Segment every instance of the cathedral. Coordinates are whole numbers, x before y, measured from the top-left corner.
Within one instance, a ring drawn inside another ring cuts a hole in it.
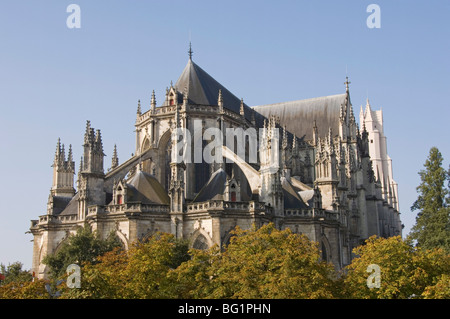
[[[71,145],[67,150],[58,138],[53,164],[53,181],[48,200],[46,213],[31,221],[30,231],[34,235],[32,270],[38,278],[46,278],[48,270],[42,259],[48,254],[55,253],[67,238],[86,223],[103,238],[114,232],[126,250],[133,242],[144,240],[156,232],[167,232],[189,241],[192,248],[207,249],[213,245],[226,246],[236,225],[245,229],[273,222],[278,229],[290,228],[292,232],[305,235],[319,245],[322,259],[331,262],[338,270],[350,263],[353,249],[372,235],[385,237],[401,235],[402,227],[400,219],[397,183],[393,180],[392,161],[388,155],[381,110],[373,111],[368,100],[365,109],[361,107],[359,125],[356,121],[351,102],[348,78],[342,94],[251,107],[235,96],[193,61],[191,48],[188,62],[175,84],[167,88],[163,102],[158,104],[153,90],[149,109],[144,109],[138,100],[135,126],[136,138],[135,154],[121,163],[114,147],[110,167],[105,168],[101,131],[87,121],[83,144],[83,152],[77,173]],[[220,139],[223,146],[214,150],[214,161],[192,158],[205,153],[214,138],[206,133],[213,128],[222,133]],[[183,146],[188,155],[179,160],[178,137],[173,133],[180,129],[190,134]],[[224,134],[230,130],[241,134]],[[247,132],[264,132],[255,136]]]

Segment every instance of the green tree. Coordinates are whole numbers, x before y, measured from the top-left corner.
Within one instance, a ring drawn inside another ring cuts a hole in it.
[[[192,258],[172,272],[169,276],[176,276],[175,285],[179,294],[177,298],[334,298],[334,266],[320,260],[320,252],[316,243],[311,241],[304,235],[293,234],[290,229],[278,230],[272,223],[257,229],[243,230],[237,227],[229,244],[221,253],[217,247],[204,252],[191,250]]]
[[[43,259],[43,263],[49,266],[50,270],[50,277],[55,279],[60,278],[65,275],[66,268],[71,264],[76,263],[80,265],[85,262],[95,263],[98,257],[108,251],[110,251],[116,247],[120,247],[120,241],[112,231],[105,241],[100,238],[97,233],[93,231],[89,225],[85,223],[84,227],[78,228],[76,234],[69,236],[67,240],[62,245],[60,249],[54,254],[48,255]]]
[[[357,257],[352,260],[351,264],[346,267],[342,282],[342,298],[370,299],[395,299],[422,298],[434,296],[443,296],[450,297],[445,291],[442,276],[450,274],[450,256],[442,249],[425,250],[419,247],[414,247],[402,240],[400,236],[385,238],[379,238],[372,236],[362,245],[355,248],[353,252]],[[380,268],[380,288],[368,288],[367,279],[371,274],[367,272],[368,266],[376,263]]]
[[[174,294],[173,283],[168,276],[168,273],[190,258],[188,251],[188,242],[176,239],[172,234],[162,233],[155,233],[148,241],[135,243],[128,251],[115,249],[97,258],[95,263],[88,262],[83,264],[81,271],[81,289],[74,289],[62,288],[62,298],[107,298],[111,299],[118,298],[134,299],[161,298],[173,298]]]
[[[437,147],[432,147],[429,155],[424,165],[425,169],[419,172],[421,180],[420,185],[416,188],[419,195],[417,199],[411,207],[412,211],[418,210],[416,222],[408,236],[409,240],[416,241],[417,245],[425,249],[440,247],[450,253],[450,223],[449,190],[445,185],[446,180],[450,181],[448,173],[442,166],[443,158]]]
[[[32,280],[32,276],[29,271],[25,270],[22,270],[23,265],[22,263],[17,261],[7,266],[3,265],[5,264],[0,264],[0,274],[4,275],[5,280],[0,280],[0,285],[5,285],[10,283],[13,282],[19,283],[24,282],[28,282]]]

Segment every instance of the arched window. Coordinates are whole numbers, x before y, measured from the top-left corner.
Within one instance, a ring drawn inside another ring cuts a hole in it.
[[[209,247],[208,242],[205,236],[201,234],[196,238],[196,239],[193,244],[193,248],[201,250],[207,250]]]

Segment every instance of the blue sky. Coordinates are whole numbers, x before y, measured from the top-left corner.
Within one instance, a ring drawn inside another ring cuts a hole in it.
[[[106,156],[105,167],[110,167],[113,145],[117,144],[120,162],[126,160],[135,149],[134,125],[137,103],[140,98],[144,110],[149,109],[151,90],[155,89],[158,105],[164,98],[165,88],[180,75],[188,59],[188,45],[191,38],[194,52],[194,61],[237,96],[243,98],[248,105],[257,105],[343,93],[345,76],[349,75],[351,99],[356,116],[368,96],[374,109],[383,109],[388,151],[393,160],[394,176],[399,185],[401,216],[407,234],[415,221],[415,214],[408,209],[417,197],[415,187],[420,183],[418,174],[432,146],[439,147],[448,168],[450,157],[449,121],[450,54],[450,1],[379,1],[375,0],[323,1],[114,1],[49,0],[45,1],[1,0],[0,5],[0,165],[2,180],[0,188],[0,262],[6,264],[21,260],[27,269],[31,267],[32,235],[26,233],[32,220],[45,213],[52,177],[52,162],[58,136],[66,146],[72,144],[78,169],[86,120],[91,120],[92,127],[101,129]],[[81,29],[70,29],[66,27],[67,7],[72,2],[81,7]],[[381,29],[368,29],[366,7],[372,3],[379,4],[381,11]]]

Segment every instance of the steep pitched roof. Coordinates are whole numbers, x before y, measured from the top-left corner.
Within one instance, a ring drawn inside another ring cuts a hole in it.
[[[139,170],[135,174],[127,183],[128,189],[128,201],[133,202],[133,201],[145,203],[151,203],[162,204],[166,205],[170,203],[170,199],[167,193],[163,187],[155,177],[149,174]]]
[[[218,105],[219,90],[222,90],[222,95],[224,106],[224,108],[228,109],[236,113],[240,113],[240,106],[241,102],[239,98],[238,98],[200,67],[190,59],[174,86],[178,92],[182,93],[188,90],[189,103],[203,105]],[[248,106],[244,102],[244,107],[249,111],[246,112],[246,118],[250,120],[250,111]]]
[[[347,93],[335,95],[280,103],[257,106],[251,107],[257,112],[266,117],[273,115],[279,117],[281,126],[286,125],[286,129],[290,132],[294,134],[299,138],[312,139],[312,135],[314,123],[316,121],[319,136],[326,136],[330,127],[334,135],[339,132],[339,123],[340,109],[342,104],[346,103]]]
[[[193,200],[193,202],[200,202],[212,199],[215,199],[217,195],[222,196],[225,190],[225,186],[227,179],[227,175],[224,170],[220,168],[212,174],[210,178],[206,184],[202,188],[197,195]]]

